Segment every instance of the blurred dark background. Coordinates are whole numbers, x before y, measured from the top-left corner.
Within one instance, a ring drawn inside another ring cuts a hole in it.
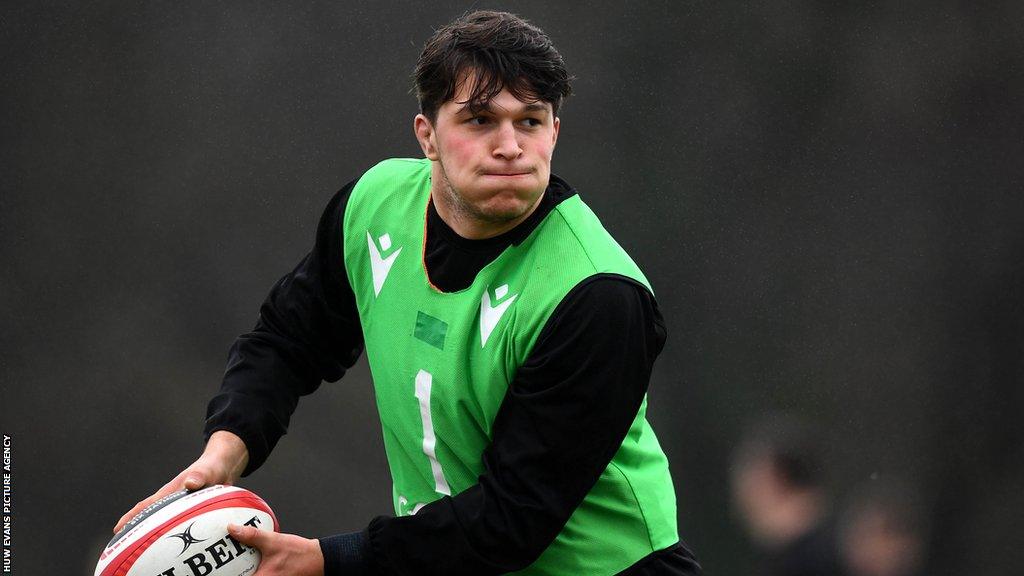
[[[1024,564],[1024,423],[1024,2],[614,2],[572,5],[544,2],[467,3],[239,2],[4,2],[0,8],[3,86],[0,110],[0,297],[0,428],[14,438],[15,574],[89,574],[116,518],[198,456],[206,402],[217,388],[230,342],[253,325],[264,294],[311,246],[318,215],[333,192],[383,157],[420,155],[411,130],[416,104],[409,92],[412,66],[431,31],[469,8],[496,7],[520,13],[549,32],[578,80],[564,111],[554,171],[575,185],[652,280],[671,334],[652,380],[650,417],[668,454],[677,486],[681,533],[711,574],[748,574],[755,554],[728,497],[730,455],[749,421],[781,409],[817,428],[836,508],[853,487],[888,477],[912,478],[929,515],[928,574],[1016,575]],[[285,530],[312,537],[362,528],[373,515],[390,512],[390,484],[367,370],[360,367],[300,405],[292,427],[264,468],[243,481],[273,505]]]

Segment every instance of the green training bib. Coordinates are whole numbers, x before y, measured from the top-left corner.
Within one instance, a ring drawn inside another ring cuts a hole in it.
[[[510,383],[530,352],[551,313],[573,287],[594,274],[611,273],[627,276],[650,288],[646,278],[577,195],[560,202],[520,245],[511,246],[478,273],[471,287],[447,294],[431,286],[423,265],[425,220],[430,191],[430,160],[394,159],[379,163],[360,178],[350,196],[344,218],[344,265],[356,297],[392,477],[395,514],[415,514],[422,506],[446,495],[455,495],[473,485],[483,470],[481,456],[491,439],[492,424]],[[645,417],[645,399],[618,452],[555,540],[534,564],[518,574],[541,575],[613,575],[653,552],[677,542],[675,497],[667,460]]]

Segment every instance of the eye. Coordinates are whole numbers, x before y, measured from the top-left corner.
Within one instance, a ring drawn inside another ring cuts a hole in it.
[[[489,123],[490,119],[484,116],[475,116],[467,120],[467,124],[468,123],[475,126],[481,126],[485,125]]]
[[[539,118],[528,117],[530,118],[525,118],[522,122],[526,125],[532,127],[540,126],[543,122]]]

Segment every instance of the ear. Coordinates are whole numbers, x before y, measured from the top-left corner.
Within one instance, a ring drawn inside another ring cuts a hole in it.
[[[556,145],[559,132],[560,124],[560,119],[556,116],[553,122],[553,128],[554,128],[552,136],[552,149]]]
[[[430,120],[423,114],[417,114],[414,120],[414,132],[425,157],[433,161],[438,160],[437,147],[434,127]]]

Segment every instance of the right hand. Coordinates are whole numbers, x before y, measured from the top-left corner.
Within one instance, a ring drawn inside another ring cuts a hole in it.
[[[243,441],[235,434],[224,430],[213,433],[210,438],[202,455],[193,463],[149,497],[139,502],[118,520],[113,529],[115,534],[139,512],[154,502],[167,495],[185,489],[191,491],[215,484],[231,485],[239,479],[248,462],[248,451]]]

